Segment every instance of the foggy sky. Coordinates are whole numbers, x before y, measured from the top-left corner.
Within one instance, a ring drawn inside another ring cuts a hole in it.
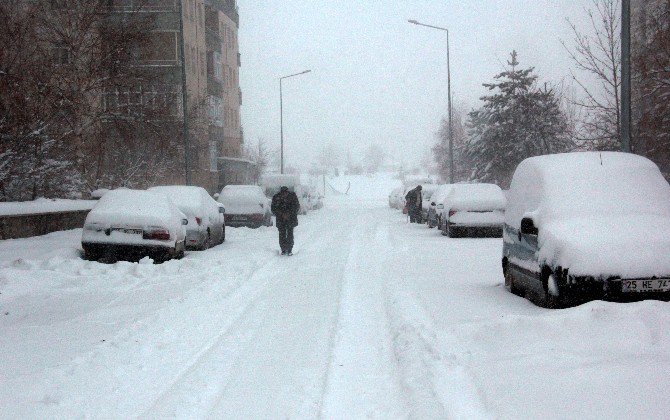
[[[287,164],[307,168],[327,143],[332,143],[360,158],[371,143],[378,143],[407,165],[417,162],[424,151],[434,143],[434,135],[447,108],[446,32],[410,25],[406,19],[449,28],[451,39],[452,90],[455,103],[465,104],[468,110],[479,105],[478,98],[486,93],[481,83],[492,81],[494,75],[502,71],[511,51],[516,48],[522,67],[534,66],[542,81],[555,82],[568,81],[572,64],[559,40],[572,41],[572,36],[566,18],[588,29],[584,9],[591,0],[501,0],[497,1],[453,0],[239,0],[240,20],[239,42],[242,56],[241,85],[243,93],[242,118],[246,144],[255,144],[258,138],[264,138],[269,146],[279,148],[279,77],[310,69],[312,73],[284,81],[284,133]]]

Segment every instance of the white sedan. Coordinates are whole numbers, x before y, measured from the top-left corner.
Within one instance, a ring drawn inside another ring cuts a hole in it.
[[[188,222],[185,215],[165,196],[156,192],[124,189],[110,191],[103,196],[87,216],[82,233],[82,245],[86,259],[97,260],[103,258],[108,261],[123,260],[135,261],[147,256],[159,261],[183,257],[185,248],[185,226]]]

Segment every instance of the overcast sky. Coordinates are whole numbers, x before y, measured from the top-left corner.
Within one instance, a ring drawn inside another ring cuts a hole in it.
[[[455,102],[466,104],[470,108],[478,106],[478,98],[485,93],[482,83],[491,81],[494,75],[502,71],[511,49],[517,49],[522,66],[535,66],[542,81],[557,82],[568,79],[572,65],[559,40],[571,41],[572,37],[566,18],[585,26],[584,8],[591,0],[394,0],[239,0],[240,17],[241,83],[243,94],[242,119],[247,144],[254,144],[258,138],[264,138],[270,146],[279,147],[279,77],[310,69],[312,73],[284,81],[284,133],[287,164],[307,168],[327,143],[332,143],[360,158],[372,142],[382,145],[393,155],[400,157],[408,164],[416,162],[434,140],[441,117],[446,114],[447,98],[446,33],[409,24],[406,19],[449,28],[451,39],[452,88]]]

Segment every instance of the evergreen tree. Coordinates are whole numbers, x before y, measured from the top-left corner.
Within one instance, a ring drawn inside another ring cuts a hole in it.
[[[495,77],[497,82],[483,85],[493,94],[481,98],[484,104],[480,109],[472,111],[469,115],[469,136],[465,153],[472,166],[471,180],[496,183],[504,187],[508,186],[516,166],[524,159],[532,156],[570,151],[573,146],[569,133],[567,119],[560,107],[559,101],[553,90],[546,87],[538,88],[534,68],[518,69],[519,64],[516,51],[512,51],[509,68]]]

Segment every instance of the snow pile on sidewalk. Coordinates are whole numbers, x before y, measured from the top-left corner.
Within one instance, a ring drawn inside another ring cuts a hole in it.
[[[95,200],[82,200],[52,199],[40,198],[36,200],[24,202],[4,202],[0,203],[0,216],[35,214],[37,214],[72,211],[89,210],[98,202]]]

